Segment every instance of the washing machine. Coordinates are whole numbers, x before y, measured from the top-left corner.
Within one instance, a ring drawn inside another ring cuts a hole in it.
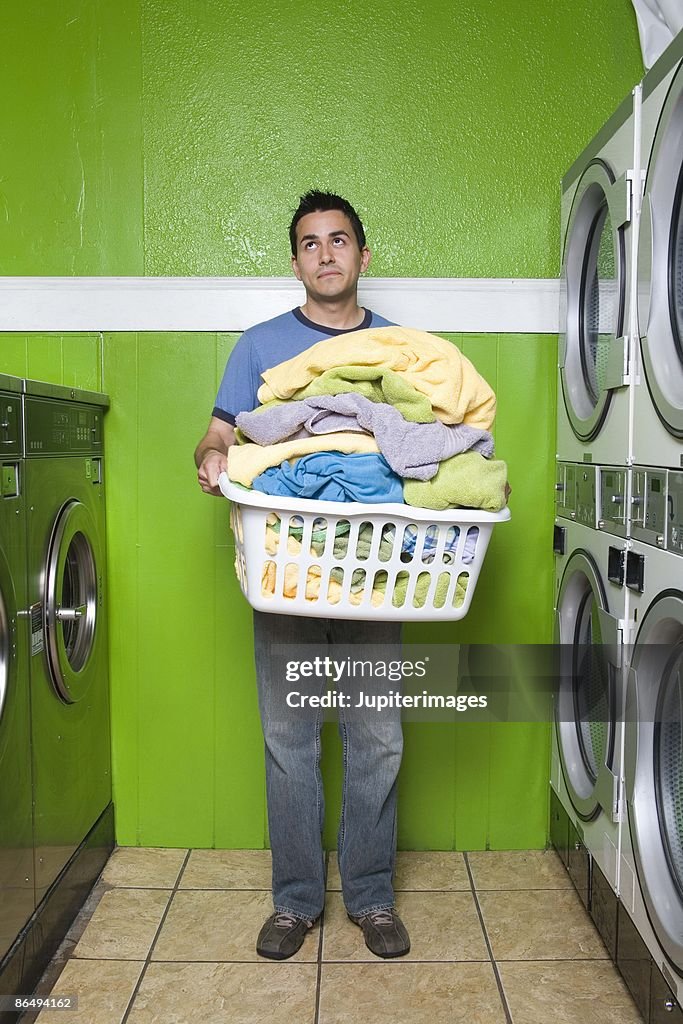
[[[35,904],[33,857],[30,709],[28,667],[28,622],[19,614],[26,609],[26,555],[22,451],[21,380],[0,375],[0,963],[33,912]]]
[[[644,180],[644,191],[638,229],[637,288],[637,333],[640,339],[634,395],[633,462],[638,464],[679,469],[683,467],[683,34],[680,34],[644,78],[642,85],[641,163]]]
[[[683,472],[635,467],[632,489],[635,500],[626,570],[626,581],[635,625],[628,677],[624,750],[625,816],[622,841],[620,897],[621,904],[619,966],[643,1014],[649,1009],[651,1020],[668,1019],[675,1010],[682,1021],[683,987],[683,544]]]
[[[623,734],[623,706],[625,699],[624,638],[628,633],[628,601],[624,583],[627,523],[627,468],[559,463],[556,490],[555,551],[555,640],[559,647],[559,672],[552,737],[551,787],[570,819],[568,869],[584,902],[589,905],[594,864],[612,895],[609,916],[600,932],[616,941],[616,895],[619,883],[619,863]]]
[[[558,359],[558,407],[557,456],[560,461],[626,465],[630,450],[630,386],[634,264],[633,181],[637,155],[637,125],[640,103],[639,86],[626,99],[562,179],[562,258],[560,332]]]
[[[108,402],[105,396],[26,380],[24,399],[25,456],[25,490],[27,509],[27,574],[30,644],[36,900],[38,905],[111,800],[110,720],[106,610],[103,415]]]

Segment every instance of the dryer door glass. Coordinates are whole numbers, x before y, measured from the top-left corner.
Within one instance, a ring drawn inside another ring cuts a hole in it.
[[[663,680],[660,693],[655,740],[655,781],[660,827],[670,868],[679,892],[683,899],[683,651],[679,650]]]
[[[64,652],[73,671],[80,671],[86,662],[92,646],[94,630],[94,614],[88,615],[89,607],[94,608],[96,597],[96,577],[94,559],[91,547],[83,533],[78,532],[71,539],[65,556],[61,592],[61,606],[58,613],[63,636]],[[67,609],[75,612],[74,616],[67,615]]]
[[[599,768],[607,761],[610,729],[610,677],[609,668],[604,657],[597,605],[591,590],[586,597],[577,622],[575,654],[574,695],[578,744],[584,766],[594,784],[597,780]]]
[[[83,698],[92,681],[91,660],[96,639],[99,608],[98,546],[97,535],[91,515],[86,506],[75,499],[65,504],[58,515],[53,530],[48,558],[45,611],[48,662],[52,679],[60,697],[70,703]]]
[[[671,233],[671,257],[670,261],[671,273],[669,285],[669,299],[671,319],[674,330],[674,341],[679,358],[683,363],[683,166],[679,175],[675,199]]]
[[[594,560],[581,549],[570,556],[563,573],[558,595],[556,635],[559,646],[560,662],[555,714],[558,748],[563,775],[573,807],[584,821],[592,820],[601,812],[604,789],[601,779],[612,769],[615,741],[615,678],[609,655],[610,646],[605,635],[606,624],[615,622],[606,609],[607,601],[600,573]]]
[[[622,193],[610,168],[600,160],[594,160],[585,170],[577,186],[568,220],[563,258],[563,320],[560,341],[560,369],[564,404],[574,435],[583,442],[591,441],[599,434],[608,412],[614,388],[624,382],[611,368],[612,355],[623,332],[625,299],[625,259],[624,216],[620,201]]]
[[[653,600],[642,619],[631,656],[626,707],[634,711],[625,717],[624,768],[628,834],[631,840],[635,868],[649,919],[659,943],[676,968],[683,974],[683,716],[683,593],[670,589],[663,591]]]
[[[584,262],[582,285],[582,311],[580,351],[584,382],[594,408],[606,388],[607,368],[610,345],[617,329],[618,310],[617,271],[615,256],[612,224],[607,203],[605,200],[598,210],[591,229]]]
[[[658,416],[667,430],[676,437],[683,437],[683,108],[683,70],[679,70],[673,80],[661,113],[649,158],[639,231],[638,264],[638,321],[644,377]]]

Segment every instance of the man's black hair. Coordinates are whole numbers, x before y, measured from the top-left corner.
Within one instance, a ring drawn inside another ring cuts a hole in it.
[[[366,244],[365,232],[361,221],[355,210],[347,200],[333,193],[314,190],[310,190],[300,197],[299,205],[294,214],[289,230],[292,255],[296,256],[297,248],[296,227],[301,218],[309,213],[333,210],[339,210],[347,216],[351,223],[360,249],[363,249]]]

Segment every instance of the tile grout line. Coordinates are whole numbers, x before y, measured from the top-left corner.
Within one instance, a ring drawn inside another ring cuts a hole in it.
[[[316,985],[315,1006],[313,1024],[319,1024],[320,1007],[322,976],[322,964],[323,936],[325,917],[325,905],[323,908],[320,918],[320,929],[318,949]],[[326,901],[327,891],[327,880],[329,876],[329,851],[325,851],[325,883],[324,896]]]
[[[178,892],[187,893],[268,893],[272,891],[266,887],[256,886],[178,886]],[[575,892],[573,886],[558,886],[554,888],[547,886],[540,888],[537,885],[522,889],[487,889],[481,886],[476,892],[487,893],[552,893]],[[459,889],[404,889],[394,886],[394,892],[401,893],[467,893],[471,891],[471,887]],[[145,889],[151,892],[161,889],[168,889],[168,886],[112,886],[113,889]],[[341,893],[342,889],[325,889],[330,893]]]
[[[161,931],[163,927],[170,909],[174,895],[178,892],[179,883],[183,875],[192,852],[189,848],[179,872],[158,926],[140,974],[123,1015],[121,1019],[121,1024],[126,1024],[151,961],[152,954]]]
[[[472,893],[477,913],[483,933],[491,964],[499,993],[502,1003],[507,1024],[513,1024],[513,1018],[509,1007],[496,961],[494,957],[492,948],[479,902],[477,892],[468,858],[467,852],[463,852],[463,856],[470,883]]]
[[[397,958],[385,961],[368,955],[366,959],[339,959],[333,958],[322,961],[321,965],[334,964],[348,965],[363,964],[379,965],[384,962],[395,963],[398,967],[402,964],[439,964],[456,963],[460,964],[477,963],[485,964],[490,962],[490,958],[466,958],[398,960]],[[252,966],[257,965],[275,970],[285,961],[255,960],[243,960],[233,959],[227,960],[205,959],[160,959],[153,961],[154,965],[167,964],[232,964]],[[519,959],[499,961],[505,963],[606,963],[610,958],[575,958],[571,960],[552,958],[537,958],[532,961]],[[76,958],[81,962],[106,963],[145,963],[145,961],[116,957],[97,958],[93,957]],[[317,960],[291,960],[291,966],[312,966],[321,962]]]

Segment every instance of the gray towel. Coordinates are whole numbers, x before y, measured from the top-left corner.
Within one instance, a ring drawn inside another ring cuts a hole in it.
[[[465,451],[473,450],[488,458],[494,454],[493,437],[489,432],[462,424],[448,425],[441,422],[419,423],[407,421],[392,405],[372,402],[362,395],[351,392],[334,395],[321,395],[239,414],[235,423],[242,433],[258,444],[269,445],[288,439],[340,431],[354,431],[373,434],[380,451],[396,474],[405,478],[428,480],[435,476],[441,462]]]

